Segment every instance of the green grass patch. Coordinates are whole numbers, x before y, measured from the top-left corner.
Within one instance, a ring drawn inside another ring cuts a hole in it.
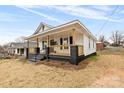
[[[94,55],[92,56],[91,56],[87,59],[90,61],[97,61],[99,56],[100,55]]]

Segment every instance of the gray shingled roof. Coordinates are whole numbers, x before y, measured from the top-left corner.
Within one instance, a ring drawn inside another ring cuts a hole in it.
[[[27,42],[19,43],[13,42],[15,43],[11,43],[10,48],[27,48],[28,46]],[[37,45],[37,43],[35,42],[29,42],[29,47],[36,47]]]

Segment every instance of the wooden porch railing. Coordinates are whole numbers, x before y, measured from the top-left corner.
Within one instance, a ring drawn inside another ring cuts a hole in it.
[[[70,50],[71,46],[78,46],[78,56],[85,54],[84,53],[83,45],[53,45],[48,47],[50,47],[50,52],[52,55],[51,51],[52,53],[52,48],[54,50],[56,47],[56,51],[53,51],[54,53],[53,54],[55,54],[58,55],[56,54],[61,55],[65,55],[66,57],[66,55],[70,56]],[[58,48],[58,52],[57,50]],[[61,52],[60,53],[60,51],[61,51]]]
[[[85,54],[84,53],[83,45],[51,45],[53,46],[49,46],[49,54],[54,55],[68,56],[70,56],[71,48],[70,50],[71,46],[78,46],[78,56]],[[29,54],[36,54],[36,49],[34,48],[29,48]],[[44,52],[45,54],[45,49]],[[41,52],[41,51],[40,50],[40,52]]]
[[[49,53],[50,51],[50,55],[57,55],[66,56],[70,56],[70,46],[68,45],[51,45],[53,46],[49,46],[50,50]]]
[[[78,48],[78,56],[80,56],[84,54],[84,49],[83,45],[79,45]]]
[[[79,61],[83,59],[84,54],[84,50],[83,45],[54,45],[52,46],[46,47],[44,56],[45,56],[46,59],[51,59],[49,58],[53,59],[51,58],[56,59],[58,58],[59,59],[66,59],[70,61],[72,65],[73,64],[77,64],[76,65],[80,62]],[[28,58],[31,59],[35,57],[35,59],[37,55],[38,56],[43,57],[41,56],[42,54],[33,53],[36,51],[34,51],[35,47],[34,49],[29,49],[29,51]],[[66,47],[65,49],[60,49],[63,48]]]

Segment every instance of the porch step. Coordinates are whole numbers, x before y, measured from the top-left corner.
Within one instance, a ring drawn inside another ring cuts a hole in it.
[[[29,60],[29,61],[34,62],[36,62],[36,59],[32,59],[34,58],[30,59]]]

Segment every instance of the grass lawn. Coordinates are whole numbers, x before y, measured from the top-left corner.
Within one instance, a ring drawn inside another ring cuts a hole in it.
[[[79,87],[77,88],[84,87],[124,87],[124,48],[118,48],[117,50],[113,52],[113,50],[108,49],[101,51],[103,52],[98,52],[98,56],[92,56],[89,58],[81,62],[78,66],[69,64],[68,62],[61,62],[50,60],[52,61],[46,62],[48,61],[41,62],[37,64],[33,64],[26,62],[28,61],[24,61],[17,59],[12,59],[0,60],[0,87],[44,87],[50,87],[48,88],[55,87]]]

